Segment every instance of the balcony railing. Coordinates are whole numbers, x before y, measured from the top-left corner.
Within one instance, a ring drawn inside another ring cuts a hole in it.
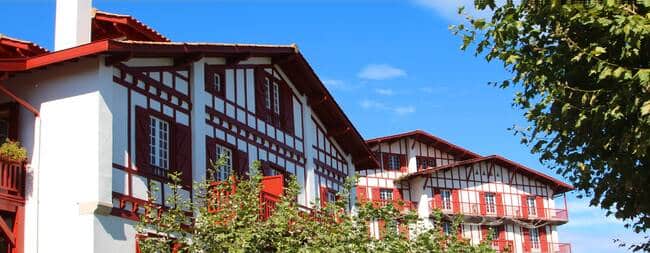
[[[464,202],[451,202],[443,203],[440,201],[431,200],[430,205],[431,209],[440,209],[445,213],[461,214],[471,216],[485,216],[504,217],[522,219],[539,219],[555,221],[568,221],[568,213],[566,209],[546,208],[525,208],[521,206],[509,205],[499,205],[495,204],[491,205],[478,203]]]
[[[394,206],[397,209],[401,211],[415,210],[416,208],[414,203],[410,201],[400,200],[370,200],[373,204],[373,206],[378,208],[390,205]]]
[[[568,243],[549,243],[549,244],[548,248],[550,253],[571,253],[571,245]]]
[[[24,190],[25,184],[26,168],[24,163],[0,160],[0,197],[3,197],[18,200],[24,200]]]
[[[514,244],[512,240],[493,240],[491,243],[492,248],[498,252],[507,253],[514,252]]]

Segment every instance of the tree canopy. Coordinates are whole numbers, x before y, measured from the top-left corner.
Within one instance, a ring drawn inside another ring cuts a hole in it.
[[[626,226],[638,233],[646,232],[650,224],[650,99],[650,1],[581,0],[527,0],[515,1],[475,0],[475,7],[480,10],[490,10],[491,18],[467,17],[468,22],[450,28],[463,39],[462,50],[470,50],[489,61],[498,60],[513,74],[511,78],[492,83],[502,88],[514,87],[517,91],[513,104],[524,111],[530,126],[513,128],[540,158],[541,162],[570,180],[583,196],[590,197],[590,205],[599,206],[617,218],[626,221]],[[630,246],[633,250],[650,250],[650,243]]]
[[[398,206],[388,205],[379,207],[370,203],[358,204],[358,211],[353,213],[346,209],[354,179],[349,180],[335,202],[328,203],[325,207],[309,210],[296,204],[299,187],[293,178],[282,195],[277,197],[277,202],[270,204],[264,201],[260,205],[260,199],[264,194],[261,182],[262,177],[257,172],[249,177],[218,182],[209,179],[195,184],[194,201],[183,198],[175,184],[172,188],[172,194],[167,200],[168,209],[154,204],[156,199],[151,199],[137,228],[139,236],[138,245],[141,253],[166,252],[360,252],[494,252],[488,241],[478,245],[471,245],[468,239],[457,238],[455,231],[447,235],[441,231],[442,214],[436,213],[433,230],[424,228],[414,212],[406,212]],[[385,225],[380,239],[370,236],[368,223],[381,219]],[[456,228],[460,220],[456,220],[452,229]],[[406,227],[411,227],[412,234],[407,232]],[[173,181],[178,182],[179,178],[176,174]],[[157,195],[152,191],[151,196]]]

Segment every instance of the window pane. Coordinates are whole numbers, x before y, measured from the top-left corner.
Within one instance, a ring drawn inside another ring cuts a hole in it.
[[[449,190],[441,190],[441,195],[443,207],[443,209],[447,210],[451,210],[452,208],[452,204],[451,191]]]
[[[393,190],[391,189],[381,189],[380,192],[380,200],[393,200]]]
[[[279,104],[279,88],[277,83],[273,83],[273,105],[274,113],[278,114],[280,113]]]
[[[271,109],[271,100],[270,83],[270,79],[267,77],[264,82],[264,91],[265,99],[264,97],[265,107],[267,109]]]
[[[494,193],[485,193],[485,197],[486,211],[489,213],[495,213],[496,211],[496,204],[495,202],[496,198]]]
[[[150,159],[149,160],[150,164],[158,168],[166,170],[169,169],[169,123],[158,118],[154,117],[150,117],[150,144],[149,142]]]
[[[536,206],[535,197],[529,197],[527,198],[528,206],[528,214],[531,215],[536,215]]]
[[[232,150],[228,148],[224,147],[220,145],[216,145],[216,156],[219,161],[224,161],[222,162],[224,163],[217,167],[215,178],[216,181],[221,181],[225,180],[230,176],[232,169]]]

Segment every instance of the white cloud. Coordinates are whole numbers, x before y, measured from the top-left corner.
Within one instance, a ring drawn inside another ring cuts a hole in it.
[[[382,110],[387,108],[383,103],[372,100],[366,99],[365,99],[360,102],[361,107],[365,109],[380,109]]]
[[[402,107],[397,107],[393,109],[394,112],[399,115],[404,115],[414,113],[416,110],[414,106],[400,106]]]
[[[474,17],[480,17],[485,18],[489,16],[490,12],[486,10],[482,11],[476,10],[474,6],[474,0],[411,0],[416,4],[427,8],[435,11],[436,13],[453,22],[458,22],[464,20],[463,16],[458,14],[458,8],[465,5],[465,11],[469,14]]]
[[[375,92],[380,95],[391,96],[389,95],[394,95],[394,91],[391,89],[375,89]]]
[[[341,80],[333,79],[323,79],[322,82],[327,86],[325,87],[332,88],[340,88],[344,86],[345,84],[345,82]]]
[[[362,69],[358,74],[359,78],[367,80],[384,80],[396,78],[403,77],[407,75],[406,71],[392,66],[387,64],[369,64]]]

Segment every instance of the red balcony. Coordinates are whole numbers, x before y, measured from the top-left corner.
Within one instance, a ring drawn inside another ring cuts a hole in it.
[[[513,252],[514,252],[514,244],[512,240],[493,240],[491,243],[492,248],[498,252],[508,253]]]
[[[24,197],[25,195],[24,191],[25,185],[26,167],[24,163],[18,162],[12,162],[4,160],[0,160],[0,198],[10,200],[20,201],[24,201]]]
[[[490,205],[478,203],[466,202],[456,202],[456,201],[444,203],[441,201],[430,200],[430,205],[431,209],[439,209],[444,213],[462,214],[466,216],[487,216],[523,219],[536,219],[561,222],[565,222],[568,221],[568,213],[567,209],[546,208],[532,208],[524,210],[524,208],[520,206],[510,205]]]
[[[550,253],[571,253],[571,245],[568,243],[549,243],[549,244],[548,248]]]

